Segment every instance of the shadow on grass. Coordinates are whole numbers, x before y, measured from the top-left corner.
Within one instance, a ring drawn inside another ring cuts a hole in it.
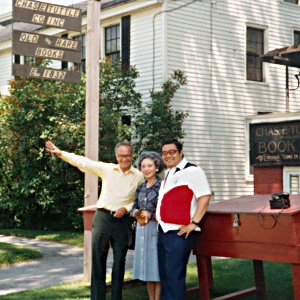
[[[214,287],[211,292],[211,297],[216,297],[254,286],[252,261],[236,259],[213,260]],[[39,300],[43,299],[52,300],[71,300],[75,299],[86,300],[90,299],[90,288],[88,283],[80,281],[69,283],[45,289],[40,289],[12,294],[0,297],[1,300]],[[279,263],[264,262],[265,277],[267,296],[267,300],[293,300],[293,287],[291,275],[291,269],[289,264]],[[147,300],[147,295],[146,286],[143,282],[138,282],[133,284],[124,286],[123,293],[123,300]],[[188,268],[187,281],[187,286],[192,287],[197,286],[197,269],[195,264],[190,264]],[[199,299],[199,295],[189,295],[187,299],[190,300]],[[238,299],[259,299],[255,296],[242,297]],[[110,290],[107,294],[107,299],[110,299]]]

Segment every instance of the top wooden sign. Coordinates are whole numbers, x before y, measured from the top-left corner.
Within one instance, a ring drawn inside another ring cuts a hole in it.
[[[30,0],[13,0],[13,20],[28,23],[36,24],[44,26],[54,27],[64,29],[77,31],[81,31],[81,27],[82,13],[81,9],[66,6],[56,5],[48,3]]]

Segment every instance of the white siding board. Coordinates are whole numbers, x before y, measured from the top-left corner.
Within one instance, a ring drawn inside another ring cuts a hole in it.
[[[153,16],[161,11],[161,5],[138,11],[134,12],[131,16],[131,64],[136,66],[140,76],[136,83],[137,83],[137,90],[143,94],[143,100],[146,101],[149,96],[149,91],[152,87],[153,81],[152,74],[153,62],[155,67],[154,69],[155,83],[156,88],[159,87],[163,79],[163,74],[162,70],[163,65],[162,56],[163,49],[162,30],[162,16],[160,15],[155,18],[155,63],[153,59]]]
[[[183,123],[186,134],[185,141],[185,151],[188,157],[204,165],[212,184],[212,188],[216,193],[215,200],[222,200],[229,196],[238,196],[253,192],[253,184],[245,180],[245,118],[250,115],[254,115],[259,111],[285,111],[285,71],[283,66],[265,66],[268,70],[266,74],[267,83],[249,82],[245,80],[246,48],[246,27],[251,26],[264,29],[266,37],[266,50],[282,47],[291,44],[293,31],[299,18],[300,7],[286,6],[276,0],[253,1],[231,0],[215,2],[211,11],[211,1],[203,0],[171,13],[167,17],[167,27],[168,71],[179,69],[184,71],[187,77],[188,85],[179,90],[173,102],[175,108],[189,111],[189,118]],[[290,95],[290,106],[295,110],[300,110],[299,96],[294,93]],[[168,10],[186,3],[185,1],[168,1]],[[290,71],[291,79],[299,70]],[[198,147],[205,151],[195,151]]]
[[[12,59],[11,53],[8,51],[4,52],[1,52],[0,55],[0,66],[1,70],[0,75],[0,86],[4,86],[8,85],[8,82],[11,77]]]

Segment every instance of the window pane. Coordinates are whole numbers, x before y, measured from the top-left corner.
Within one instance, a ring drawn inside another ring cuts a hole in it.
[[[294,31],[294,45],[299,45],[300,43],[300,31]]]
[[[81,59],[81,63],[74,63],[75,70],[81,70],[79,71],[84,72],[86,71],[85,67],[86,51],[86,36],[87,35],[83,34],[82,35],[74,37],[75,40],[81,41],[82,44],[81,49],[82,55]]]
[[[111,53],[112,51],[112,44],[111,46],[112,42],[111,41],[107,41],[106,46],[106,53]]]
[[[298,4],[298,0],[283,0],[283,2],[292,3],[294,4]]]
[[[109,56],[111,60],[120,59],[120,24],[116,25],[105,28],[105,54],[108,58]]]
[[[111,43],[111,48],[110,52],[113,52],[117,50],[117,40],[112,40]]]
[[[290,193],[293,194],[299,194],[299,176],[297,175],[290,175]]]
[[[111,39],[116,39],[117,37],[117,33],[116,26],[115,26],[111,28]]]
[[[263,43],[264,45],[263,34],[264,36],[264,31],[260,29],[257,29],[248,27],[247,30],[247,80],[258,81],[262,81],[262,61],[260,60],[260,56],[264,54]]]
[[[111,28],[106,28],[106,40],[110,40],[111,38]]]

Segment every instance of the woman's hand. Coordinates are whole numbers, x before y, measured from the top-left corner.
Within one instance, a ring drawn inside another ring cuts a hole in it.
[[[52,142],[48,141],[45,143],[46,149],[46,150],[58,156],[61,156],[62,155],[62,151],[56,146],[52,143]]]
[[[141,215],[146,221],[147,224],[148,220],[152,217],[151,216],[150,212],[146,211],[147,210],[143,210],[141,211]]]
[[[150,213],[146,211],[136,211],[134,215],[137,220],[141,226],[145,226],[148,222],[149,221],[149,217],[147,217]]]

